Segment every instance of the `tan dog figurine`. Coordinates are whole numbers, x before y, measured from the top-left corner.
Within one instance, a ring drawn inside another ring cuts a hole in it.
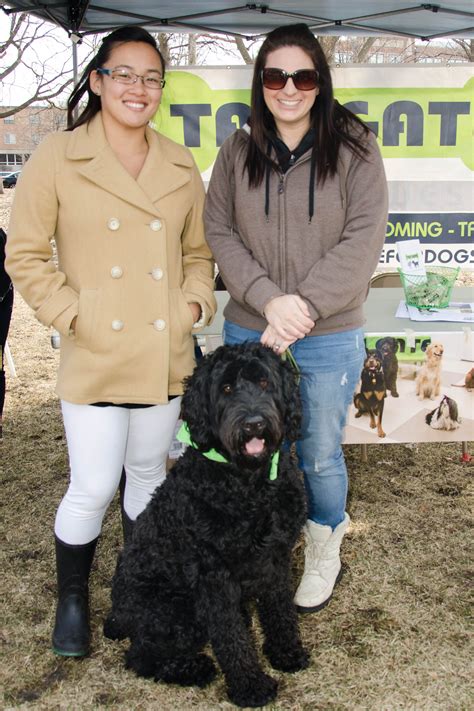
[[[441,380],[441,375],[442,359],[444,351],[444,347],[442,343],[438,342],[433,342],[426,349],[425,356],[425,360],[417,375],[416,382],[416,394],[420,400],[427,398],[434,400],[440,394]]]

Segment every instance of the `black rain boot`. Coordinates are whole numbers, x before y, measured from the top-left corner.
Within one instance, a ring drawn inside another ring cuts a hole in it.
[[[126,512],[124,506],[124,500],[126,481],[126,475],[125,470],[123,467],[119,487],[120,508],[121,510],[122,526],[124,545],[130,541],[132,537],[135,521],[130,518]]]
[[[95,550],[98,538],[84,545],[71,545],[63,542],[55,535],[58,590],[58,601],[52,643],[54,653],[62,656],[75,657],[86,656],[89,652],[90,636],[88,594],[88,581]]]

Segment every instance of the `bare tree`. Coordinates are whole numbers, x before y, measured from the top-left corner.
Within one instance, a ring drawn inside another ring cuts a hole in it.
[[[454,39],[453,41],[461,51],[461,52],[466,58],[468,62],[474,62],[474,39],[468,39],[470,40],[462,39]]]
[[[215,56],[223,57],[228,56],[230,61],[237,59],[239,63],[253,64],[254,60],[252,49],[257,45],[261,44],[261,40],[244,40],[243,38],[224,35],[200,34],[185,34],[160,32],[155,35],[161,52],[168,66],[193,65],[202,65],[208,63],[213,64]]]
[[[9,32],[6,40],[0,44],[0,79],[3,96],[8,96],[8,88],[21,87],[26,98],[21,100],[17,105],[0,108],[0,118],[5,118],[18,112],[34,103],[42,102],[52,104],[73,82],[72,70],[71,45],[66,39],[66,34],[63,41],[56,27],[52,24],[40,21],[25,13],[11,14]],[[90,49],[90,42],[84,44],[85,50],[82,54],[87,54]],[[3,104],[12,102],[2,99]]]
[[[340,38],[339,36],[325,35],[323,36],[318,36],[317,38],[322,48],[329,63],[333,63],[335,54],[337,44]]]

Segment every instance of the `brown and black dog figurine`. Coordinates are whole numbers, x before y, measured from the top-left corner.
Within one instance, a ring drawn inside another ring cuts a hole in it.
[[[357,409],[356,418],[360,417],[364,414],[369,414],[370,418],[370,427],[373,429],[377,428],[377,435],[382,438],[386,436],[382,428],[382,419],[386,394],[385,380],[383,370],[383,358],[381,353],[377,350],[368,350],[361,375],[361,383],[360,392],[354,395],[354,404]]]
[[[398,361],[396,354],[398,350],[398,342],[396,338],[392,337],[385,337],[378,340],[375,345],[377,350],[379,350],[382,356],[382,365],[385,381],[386,391],[390,391],[392,397],[399,397],[397,389]]]

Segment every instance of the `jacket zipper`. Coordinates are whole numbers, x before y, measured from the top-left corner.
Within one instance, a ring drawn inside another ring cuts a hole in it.
[[[279,254],[280,258],[280,269],[282,288],[286,291],[287,287],[286,268],[287,235],[287,219],[285,206],[283,201],[283,206],[280,206],[280,210],[282,229],[282,238],[280,242],[280,250]],[[285,191],[285,181],[288,174],[307,161],[310,160],[310,154],[301,157],[298,161],[293,163],[288,169],[285,174],[281,173],[279,174],[278,195],[283,196]]]

